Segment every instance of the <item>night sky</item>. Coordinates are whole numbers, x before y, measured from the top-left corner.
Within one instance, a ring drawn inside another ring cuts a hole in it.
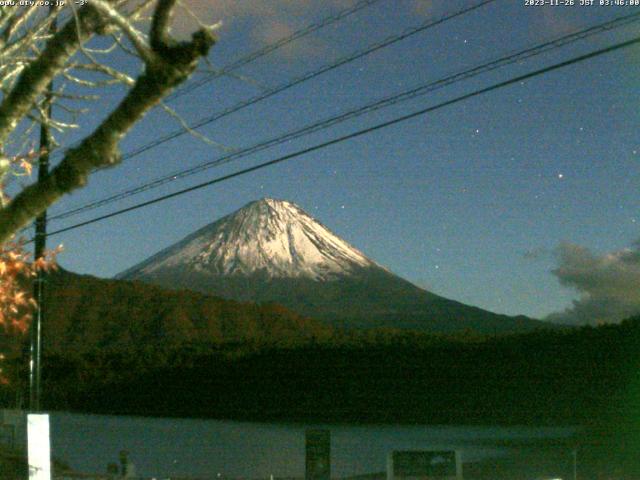
[[[422,287],[449,298],[497,312],[577,322],[615,321],[640,309],[639,191],[640,169],[639,99],[640,95],[640,45],[604,55],[479,96],[331,147],[160,203],[50,238],[49,245],[65,244],[60,265],[73,271],[109,278],[197,229],[265,195],[294,202],[377,262]],[[507,54],[624,15],[640,12],[640,7],[591,6],[525,6],[525,0],[497,1],[356,60],[197,130],[228,148],[243,148],[313,122],[499,58]],[[235,76],[220,77],[169,104],[191,123],[428,20],[475,4],[470,1],[383,0],[241,68]],[[609,31],[447,87],[124,200],[50,224],[52,231],[238,170],[439,103],[507,79],[640,35],[639,22]],[[198,0],[189,5],[207,24],[222,20],[218,42],[195,80],[205,77],[207,69],[218,68],[356,3],[347,1],[279,0]],[[186,134],[127,160],[117,168],[96,173],[86,188],[66,198],[49,211],[53,215],[223,155],[224,151]],[[125,153],[181,127],[177,121],[158,109],[143,120],[122,145]],[[116,88],[95,105],[86,129],[62,139],[67,145],[98,120],[121,94]],[[183,36],[194,27],[183,12],[176,19],[176,32]],[[116,60],[123,69],[135,68],[125,56]]]

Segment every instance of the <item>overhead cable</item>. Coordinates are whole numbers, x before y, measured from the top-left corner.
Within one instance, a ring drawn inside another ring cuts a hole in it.
[[[123,160],[129,159],[167,142],[225,117],[292,88],[326,73],[392,45],[431,28],[478,9],[488,4],[495,2],[497,0],[484,0],[474,5],[434,19],[430,18],[418,26],[407,29],[399,34],[390,36],[363,49],[340,58],[315,70],[308,72],[285,83],[267,90],[257,95],[241,101],[223,110],[207,116],[191,124],[186,128],[181,128],[169,133],[123,155]]]
[[[139,209],[219,183],[280,163],[317,151],[342,142],[375,132],[382,129],[470,99],[544,74],[609,53],[636,45],[640,43],[640,36],[636,38],[601,49],[522,75],[509,79],[438,104],[430,107],[424,108],[352,133],[341,136],[253,166],[168,194],[82,222],[50,232],[48,237],[73,230]]]
[[[374,4],[382,0],[362,0],[351,6],[333,15],[326,17],[315,23],[306,26],[285,37],[278,40],[244,56],[226,65],[219,70],[211,73],[205,77],[197,81],[189,83],[169,96],[166,101],[171,101],[183,95],[187,94],[221,76],[226,75],[268,54],[320,29],[332,24],[348,16]]]
[[[507,55],[480,65],[387,97],[329,118],[321,120],[233,152],[189,168],[175,171],[139,185],[74,208],[50,217],[50,220],[61,220],[159,187],[166,184],[200,173],[204,171],[248,156],[263,150],[333,126],[346,121],[383,108],[424,95],[433,91],[496,69],[519,62],[599,33],[631,24],[640,20],[640,11],[548,41]]]

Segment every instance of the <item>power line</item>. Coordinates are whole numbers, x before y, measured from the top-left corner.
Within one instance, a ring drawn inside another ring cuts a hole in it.
[[[363,106],[286,133],[190,168],[177,171],[143,184],[61,213],[50,218],[52,220],[58,220],[70,217],[158,187],[163,185],[201,172],[206,170],[247,156],[271,147],[330,127],[348,120],[425,94],[452,84],[538,55],[599,33],[640,21],[640,12],[611,20],[510,54],[475,67],[379,100]]]
[[[212,116],[207,117],[185,128],[174,131],[122,156],[122,161],[129,159],[166,142],[183,135],[191,130],[199,128],[203,126],[284,91],[304,82],[351,62],[424,31],[492,3],[497,0],[484,0],[472,6],[446,14],[436,19],[430,18],[416,27],[409,28],[397,35],[390,36],[362,50],[342,58],[332,63],[303,75],[286,84],[276,87],[224,110]]]
[[[189,129],[183,128],[176,130],[123,155],[122,160],[129,159],[169,141],[179,137],[187,133],[191,130],[197,129],[266,99],[290,89],[302,83],[310,80],[346,64],[350,63],[426,30],[473,11],[497,0],[484,0],[474,5],[445,15],[436,19],[430,18],[418,26],[407,29],[399,34],[391,36],[371,45],[365,49],[352,53],[320,68],[306,73],[286,83],[267,90],[260,94],[240,102],[230,107],[212,115],[205,117],[190,125]]]
[[[343,10],[333,15],[326,17],[318,22],[307,26],[294,32],[290,35],[236,60],[197,82],[193,82],[169,96],[166,101],[169,102],[179,97],[189,93],[218,77],[225,75],[242,67],[296,40],[334,23],[348,16],[374,4],[381,0],[361,0],[351,7]]]
[[[110,218],[135,210],[209,186],[218,183],[274,165],[352,139],[368,134],[466,100],[538,76],[608,53],[635,45],[640,43],[640,36],[636,38],[601,49],[522,75],[509,79],[438,104],[434,106],[428,107],[394,119],[315,145],[239,171],[210,180],[206,182],[165,195],[104,215],[54,231],[47,235],[50,236],[69,231]]]
[[[261,94],[240,102],[226,109],[200,120],[186,128],[181,128],[161,137],[121,156],[123,161],[134,157],[185,134],[190,130],[197,129],[268,98],[344,65],[417,34],[477,9],[496,0],[483,0],[475,5],[447,14],[436,19],[430,18],[418,26],[407,29],[399,34],[388,37],[364,49],[341,58],[320,68],[302,75],[289,82],[265,91]],[[63,218],[70,215],[66,212],[50,219]],[[229,155],[234,155],[238,152],[234,152]],[[75,214],[79,209],[74,209]]]
[[[195,130],[275,95],[344,65],[424,31],[482,7],[497,0],[483,0],[475,5],[447,14],[436,19],[430,18],[418,26],[407,29],[399,34],[388,37],[364,49],[341,58],[316,70],[309,72],[286,83],[268,90],[261,94],[240,102],[230,107],[198,121],[185,128],[181,128],[154,140],[136,149],[122,155],[122,161],[132,158],[187,133],[191,130]]]
[[[165,99],[165,102],[170,102],[180,97],[221,76],[227,75],[240,68],[285,46],[303,37],[341,20],[382,0],[361,0],[354,5],[322,19],[315,23],[306,26],[296,31],[291,34],[246,55],[224,66],[219,70],[202,79],[174,92]],[[76,142],[70,146],[76,146],[81,142]]]

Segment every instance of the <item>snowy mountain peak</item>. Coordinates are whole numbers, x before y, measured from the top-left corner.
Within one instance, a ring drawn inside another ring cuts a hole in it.
[[[359,251],[340,238],[293,203],[269,198],[264,198],[247,204],[239,210],[205,227],[122,274],[118,277],[129,278],[152,274],[167,268],[216,275],[246,275],[261,273],[273,278],[310,278],[316,280],[327,280],[350,274],[361,268],[379,266]]]

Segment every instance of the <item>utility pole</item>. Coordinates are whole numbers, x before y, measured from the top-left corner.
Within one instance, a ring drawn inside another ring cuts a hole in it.
[[[34,294],[37,304],[35,313],[31,327],[30,363],[29,367],[30,383],[30,399],[29,408],[34,413],[40,410],[41,376],[41,354],[42,332],[42,323],[45,314],[44,295],[45,281],[43,272],[39,270],[36,275],[34,287]],[[38,181],[45,179],[49,173],[49,150],[51,143],[50,130],[47,124],[43,123],[40,128],[40,153],[38,161]],[[46,246],[47,210],[35,219],[34,260],[44,257]],[[50,118],[51,112],[50,99],[45,99],[50,102],[46,109],[46,119]]]
[[[37,305],[30,331],[30,351],[29,374],[30,397],[29,408],[31,412],[40,412],[41,388],[41,363],[42,323],[45,315],[44,294],[45,283],[44,272],[38,270],[34,286],[34,295]],[[53,91],[53,80],[48,85],[44,100],[44,117],[40,126],[38,170],[38,181],[41,182],[49,176],[49,161],[51,148],[53,144],[50,127],[48,121],[52,115]],[[35,219],[34,260],[44,257],[46,248],[47,226],[47,211],[45,211]],[[49,34],[55,34],[57,27],[55,17],[49,28]],[[50,11],[53,15],[55,9],[54,2],[51,2]]]

